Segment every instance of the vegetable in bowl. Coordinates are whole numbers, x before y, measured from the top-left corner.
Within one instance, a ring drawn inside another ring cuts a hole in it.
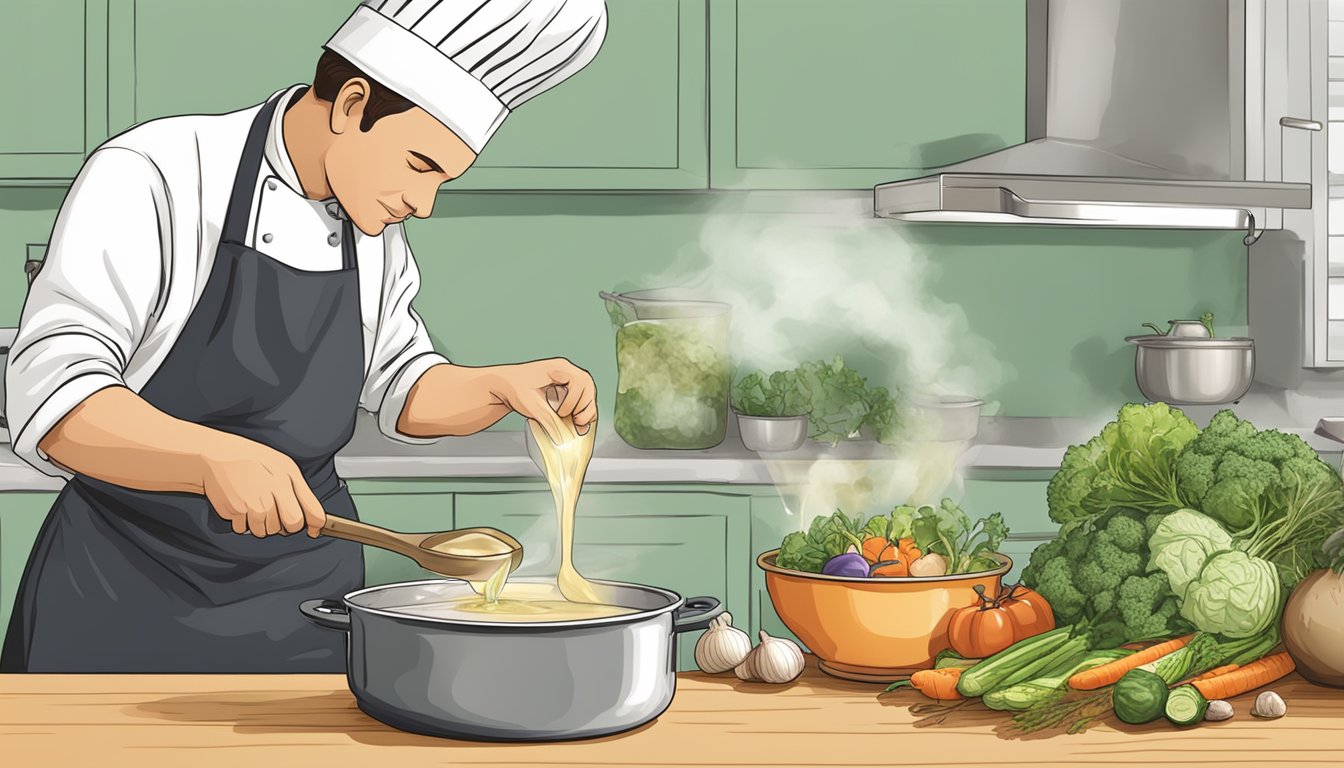
[[[894,444],[899,440],[902,424],[899,409],[900,398],[884,387],[870,386],[860,373],[846,364],[840,355],[830,361],[807,361],[793,369],[776,371],[768,374],[758,371],[746,374],[732,386],[731,405],[736,412],[745,416],[776,417],[809,416],[809,437],[835,445],[858,434],[865,426],[871,428],[877,440],[885,444]]]
[[[815,518],[806,532],[790,533],[783,541],[775,564],[779,567],[809,573],[868,577],[937,576],[984,572],[1000,567],[1001,563],[994,555],[1009,532],[999,512],[973,522],[961,508],[950,499],[945,499],[937,506],[898,506],[889,513],[874,516],[866,521],[837,510],[833,515]],[[869,565],[868,573],[860,574],[857,556]]]

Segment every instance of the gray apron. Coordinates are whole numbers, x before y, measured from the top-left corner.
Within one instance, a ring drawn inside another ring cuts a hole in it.
[[[337,599],[363,584],[363,554],[358,544],[325,537],[313,539],[302,533],[262,538],[236,534],[201,495],[138,491],[79,475],[68,481],[44,523],[24,573],[0,660],[0,671],[59,672],[134,672],[329,673],[345,671],[344,635],[317,627],[301,617],[298,604],[309,598]],[[221,238],[205,289],[170,353],[139,394],[152,405],[177,418],[246,437],[292,457],[328,514],[358,519],[350,494],[334,470],[334,454],[351,439],[364,372],[353,226],[344,219],[342,270],[312,273],[287,266],[245,245],[252,198],[263,155],[263,143],[277,103],[273,98],[255,117],[239,164]]]

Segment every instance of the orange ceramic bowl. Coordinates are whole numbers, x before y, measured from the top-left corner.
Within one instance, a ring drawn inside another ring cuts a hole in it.
[[[987,595],[997,595],[1003,575],[1012,568],[1012,559],[1002,554],[995,555],[1002,565],[991,571],[935,577],[890,577],[868,578],[831,576],[784,569],[775,565],[778,549],[762,553],[756,562],[766,573],[766,585],[777,615],[820,661],[820,669],[836,677],[871,682],[887,682],[917,670],[930,668],[936,655],[949,646],[947,633],[951,615],[957,609],[979,603],[975,585],[983,586]]]

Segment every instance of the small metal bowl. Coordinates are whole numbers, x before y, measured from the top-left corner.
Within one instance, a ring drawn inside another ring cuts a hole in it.
[[[773,417],[749,416],[738,413],[737,417],[742,442],[747,449],[756,452],[775,452],[796,450],[801,447],[808,435],[808,419],[806,415],[799,416]]]

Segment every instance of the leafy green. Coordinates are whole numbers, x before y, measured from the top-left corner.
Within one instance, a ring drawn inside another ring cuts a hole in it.
[[[858,432],[869,412],[866,380],[853,369],[846,366],[839,355],[830,363],[815,361],[802,363],[796,371],[801,384],[811,395],[809,415],[809,435],[814,439],[835,444],[848,439]]]
[[[1181,614],[1201,631],[1219,634],[1229,638],[1245,638],[1258,636],[1275,626],[1282,606],[1279,580],[1274,566],[1264,560],[1233,549],[1215,554],[1206,563],[1196,579],[1189,584],[1182,601]]]
[[[1260,430],[1225,409],[1214,416],[1209,425],[1188,445],[1177,461],[1178,489],[1187,506],[1197,508],[1231,532],[1239,547],[1249,554],[1275,563],[1283,587],[1292,588],[1311,570],[1326,563],[1322,545],[1328,535],[1344,524],[1344,485],[1335,471],[1319,459],[1315,451],[1298,436],[1271,429]]]
[[[964,573],[976,570],[973,565],[982,565],[987,561],[996,565],[989,555],[997,551],[1008,532],[1000,512],[972,523],[965,512],[949,499],[944,499],[939,506],[923,506],[914,511],[912,531],[916,546],[924,552],[936,552],[947,560],[949,573]],[[896,511],[911,510],[907,506]]]
[[[742,378],[734,385],[732,393],[732,405],[737,412],[749,416],[774,417],[786,417],[806,415],[811,409],[811,392],[803,386],[796,370],[772,372],[768,377],[760,372],[753,372]]]
[[[885,538],[893,542],[903,538],[913,538],[912,530],[915,519],[915,508],[907,506],[898,506],[888,515],[878,515],[871,518],[865,525],[863,530],[864,536]]]
[[[1149,571],[1160,570],[1166,574],[1172,592],[1179,597],[1184,594],[1188,585],[1198,577],[1208,559],[1215,553],[1232,548],[1232,538],[1215,520],[1194,510],[1182,509],[1165,517],[1149,539],[1150,556],[1147,567]]]
[[[1323,543],[1322,550],[1326,566],[1339,573],[1344,574],[1344,528],[1340,528]]]
[[[806,532],[796,532],[788,534],[783,541],[775,563],[780,567],[818,574],[827,560],[846,551],[852,545],[862,546],[863,527],[860,517],[851,518],[838,509],[832,516],[820,516],[814,519]]]
[[[1200,320],[1201,324],[1203,324],[1208,333],[1211,338],[1215,336],[1213,327],[1214,315],[1212,312],[1206,311],[1201,315]]]
[[[900,437],[901,422],[898,398],[884,387],[869,386],[865,378],[845,364],[841,355],[832,360],[804,362],[795,369],[765,373],[758,371],[743,376],[732,388],[732,405],[737,412],[745,415],[771,417],[809,415],[809,437],[835,445],[856,435],[864,425],[871,426],[877,439],[885,444],[894,444]]]
[[[720,337],[724,330],[718,318],[633,321],[620,327],[615,335],[619,374],[615,404],[614,424],[619,436],[636,448],[706,448],[723,438],[732,370]]]
[[[1158,402],[1152,405],[1129,404],[1122,407],[1116,420],[1106,425],[1098,436],[1082,445],[1071,446],[1066,452],[1060,469],[1047,487],[1047,503],[1051,519],[1062,525],[1076,524],[1115,509],[1130,509],[1142,512],[1171,512],[1184,506],[1177,492],[1176,460],[1188,443],[1196,437],[1199,429],[1179,410]]]
[[[1107,648],[1138,640],[1175,637],[1185,628],[1179,616],[1179,606],[1164,574],[1145,574],[1145,566],[1152,555],[1148,547],[1149,532],[1158,528],[1165,515],[1158,513],[1146,515],[1134,510],[1117,510],[1066,527],[1056,539],[1037,546],[1021,576],[1023,583],[1039,592],[1052,607],[1058,624],[1088,624],[1093,647]]]

